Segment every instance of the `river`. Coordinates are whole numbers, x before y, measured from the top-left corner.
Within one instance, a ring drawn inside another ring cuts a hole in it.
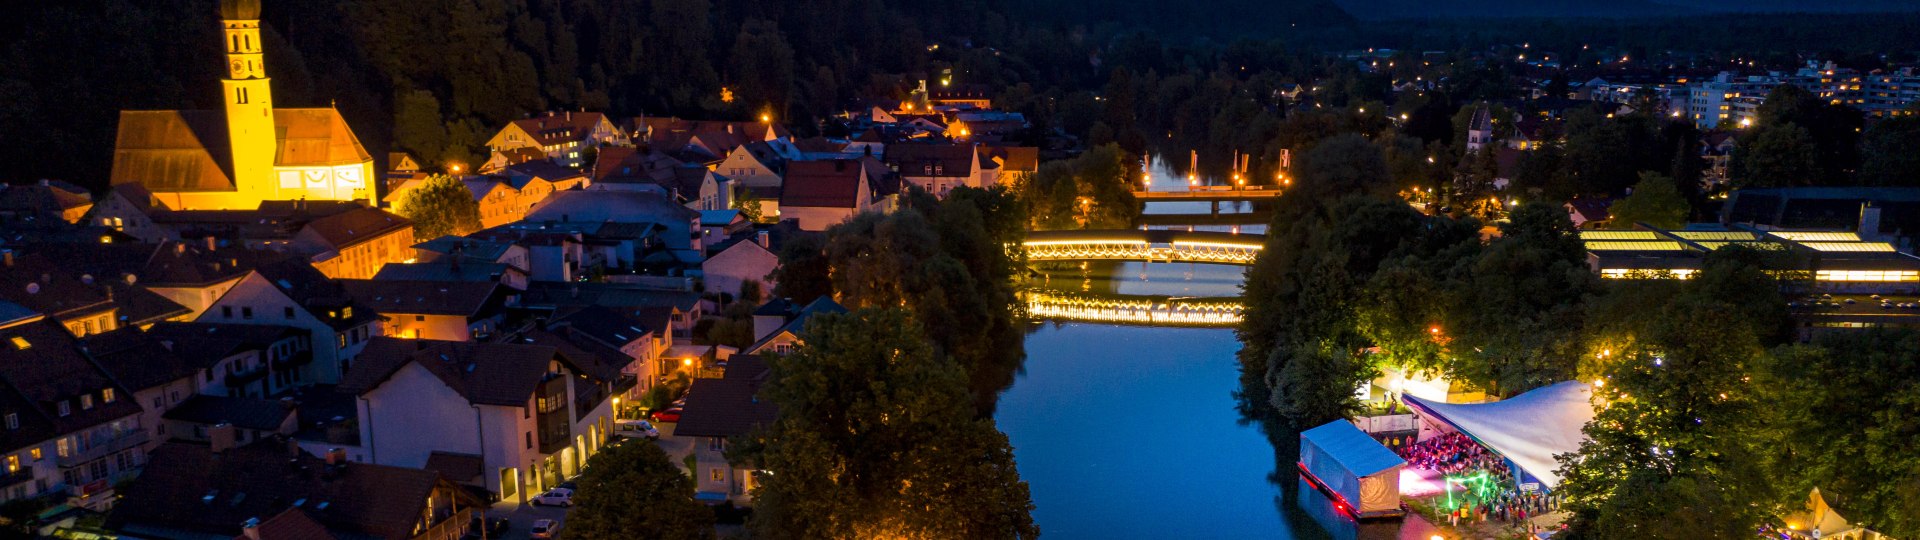
[[[1036,520],[1046,537],[1074,539],[1147,538],[1393,538],[1401,535],[1394,524],[1357,525],[1337,513],[1324,498],[1300,482],[1292,468],[1294,449],[1276,450],[1259,427],[1244,423],[1235,408],[1238,340],[1229,328],[1184,328],[1048,322],[1027,335],[1025,371],[1000,400],[996,419],[1014,446],[1020,472],[1031,488]],[[1035,288],[1110,294],[1217,297],[1239,295],[1242,267],[1177,263],[1099,263],[1048,270]],[[1148,213],[1205,214],[1207,203],[1152,203]],[[1180,189],[1186,183],[1156,163],[1152,189]],[[1264,233],[1264,225],[1240,226],[1245,233]],[[1250,210],[1243,202],[1222,212]],[[1230,230],[1232,226],[1206,226],[1199,230]]]

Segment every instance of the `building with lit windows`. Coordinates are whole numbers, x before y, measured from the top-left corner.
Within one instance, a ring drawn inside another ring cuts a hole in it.
[[[1891,243],[1863,240],[1858,233],[1843,231],[1768,231],[1740,225],[1724,226],[1709,224],[1681,230],[1666,230],[1642,226],[1636,230],[1581,231],[1580,235],[1588,252],[1588,265],[1604,279],[1687,279],[1700,270],[1708,253],[1734,245],[1778,253],[1782,266],[1774,269],[1789,272],[1789,277],[1818,291],[1868,293],[1920,292],[1920,257],[1900,252]]]
[[[602,114],[587,112],[549,112],[543,115],[511,122],[487,142],[486,146],[493,151],[495,158],[482,166],[481,171],[490,171],[511,165],[505,157],[521,149],[535,149],[553,162],[567,167],[578,168],[586,164],[586,150],[605,145],[623,145],[628,143],[628,137]]]
[[[221,81],[224,107],[219,110],[171,110],[121,111],[110,180],[114,185],[134,183],[145,187],[156,201],[172,209],[252,209],[269,200],[358,200],[376,204],[372,158],[335,108],[274,108],[260,37],[260,0],[223,0],[220,5],[227,77]]]
[[[1737,124],[1740,117],[1736,114],[1744,110],[1749,114],[1765,96],[1782,83],[1779,77],[1768,75],[1740,76],[1730,72],[1723,72],[1710,80],[1689,83],[1686,114],[1695,124],[1703,129],[1713,129],[1725,123]],[[1753,98],[1742,101],[1742,97]]]
[[[147,459],[143,447],[151,437],[140,424],[142,408],[131,400],[132,394],[90,358],[87,350],[56,321],[16,304],[0,301],[0,407],[0,502],[50,496],[71,506],[102,510],[114,503],[114,484],[135,475]]]
[[[582,358],[552,346],[517,343],[475,343],[376,337],[362,356],[361,363],[339,387],[341,391],[355,394],[361,447],[345,449],[371,463],[424,468],[436,454],[480,456],[486,489],[499,495],[502,502],[521,502],[579,473],[586,460],[604,446],[611,432],[613,383],[620,377],[592,358]]]

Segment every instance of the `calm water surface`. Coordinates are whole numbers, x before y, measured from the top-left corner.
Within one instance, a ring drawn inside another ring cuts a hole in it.
[[[1242,424],[1232,393],[1239,386],[1235,353],[1241,346],[1230,329],[1186,328],[1046,323],[1028,336],[1026,370],[1000,400],[997,421],[1014,445],[1020,473],[1031,487],[1036,519],[1047,538],[1088,539],[1135,538],[1259,538],[1304,539],[1395,538],[1398,526],[1369,524],[1364,529],[1337,515],[1324,498],[1301,485],[1293,473],[1291,452],[1277,461],[1275,449],[1258,427]],[[1141,295],[1238,296],[1242,267],[1191,264],[1100,263],[1050,270],[1037,286],[1050,289]],[[1158,203],[1149,212],[1206,213],[1205,203]],[[1155,166],[1154,178],[1175,178],[1163,167]],[[1158,181],[1153,189],[1179,189]],[[1241,227],[1241,232],[1264,232],[1257,227]],[[1203,230],[1230,230],[1226,227],[1199,227]]]

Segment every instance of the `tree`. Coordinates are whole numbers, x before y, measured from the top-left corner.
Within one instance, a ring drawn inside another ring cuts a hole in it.
[[[762,202],[748,186],[735,185],[732,197],[732,208],[739,210],[742,216],[752,223],[761,223],[764,219],[762,211]]]
[[[480,219],[478,205],[471,192],[463,182],[454,177],[446,175],[432,175],[420,185],[404,193],[396,209],[399,214],[413,221],[416,238],[430,239],[448,235],[464,235],[480,229]]]
[[[1744,137],[1733,158],[1730,174],[1735,184],[1742,187],[1785,187],[1813,185],[1819,180],[1821,172],[1816,148],[1809,130],[1792,124],[1758,126],[1748,137]]]
[[[1639,181],[1629,196],[1617,202],[1610,209],[1612,228],[1626,229],[1631,228],[1637,223],[1644,223],[1663,229],[1676,229],[1685,225],[1689,212],[1688,202],[1681,194],[1672,178],[1652,172],[1642,172]]]
[[[756,495],[756,511],[749,525],[758,535],[783,538],[1035,538],[1038,533],[1026,484],[1019,479],[1009,443],[990,418],[977,418],[968,398],[966,371],[951,359],[936,353],[905,309],[870,308],[812,319],[805,333],[805,343],[790,355],[772,360],[770,380],[762,395],[780,408],[776,421],[736,444],[731,454],[769,472]]]
[[[1911,186],[1920,185],[1920,117],[1909,115],[1901,115],[1879,121],[1864,134],[1861,147],[1862,163],[1859,178],[1861,184],[1879,186]]]
[[[1522,204],[1514,210],[1509,221],[1501,226],[1501,236],[1489,243],[1477,258],[1464,264],[1453,279],[1458,280],[1457,298],[1440,330],[1453,338],[1447,350],[1452,361],[1449,368],[1455,378],[1480,384],[1496,395],[1510,395],[1572,377],[1582,351],[1577,347],[1585,297],[1596,289],[1597,279],[1585,265],[1585,249],[1565,212],[1553,204]]]
[[[1920,457],[1910,450],[1914,438],[1920,435],[1920,374],[1911,368],[1913,351],[1920,350],[1920,334],[1910,330],[1875,330],[1828,334],[1812,343],[1777,349],[1763,359],[1765,377],[1755,377],[1756,386],[1766,391],[1765,402],[1785,408],[1784,418],[1776,424],[1783,432],[1778,439],[1783,459],[1775,473],[1785,485],[1785,496],[1803,496],[1816,487],[1830,503],[1847,509],[1846,518],[1893,537],[1920,537],[1920,516],[1912,511],[1920,506],[1920,485],[1892,480],[1920,478]]]
[[[824,235],[810,233],[793,234],[782,244],[778,256],[780,263],[769,277],[775,284],[773,293],[775,297],[791,299],[804,304],[822,296],[832,297],[834,291],[829,260],[825,252],[826,242]]]
[[[713,511],[693,499],[694,484],[658,445],[642,442],[607,447],[591,458],[577,482],[579,486],[573,500],[575,505],[567,517],[567,537],[591,540],[637,538],[680,539],[714,539]]]
[[[1769,435],[1780,405],[1765,398],[1766,386],[1749,381],[1768,339],[1761,330],[1774,325],[1771,306],[1778,301],[1778,282],[1740,257],[1709,259],[1700,274],[1669,299],[1619,329],[1634,336],[1614,342],[1633,345],[1599,354],[1609,359],[1594,390],[1600,409],[1584,430],[1588,437],[1577,453],[1559,456],[1572,538],[1728,538],[1744,536],[1785,507],[1770,469],[1775,452]],[[1727,297],[1728,289],[1753,291],[1753,295]]]

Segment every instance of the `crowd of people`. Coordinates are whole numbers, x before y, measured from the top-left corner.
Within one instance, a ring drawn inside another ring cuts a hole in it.
[[[1459,505],[1446,518],[1455,527],[1461,522],[1496,520],[1503,523],[1531,525],[1529,518],[1559,509],[1557,497],[1535,491],[1525,492],[1519,491],[1512,472],[1504,459],[1457,431],[1395,448],[1411,467],[1436,471],[1450,478],[1468,478],[1475,479],[1462,495]]]

